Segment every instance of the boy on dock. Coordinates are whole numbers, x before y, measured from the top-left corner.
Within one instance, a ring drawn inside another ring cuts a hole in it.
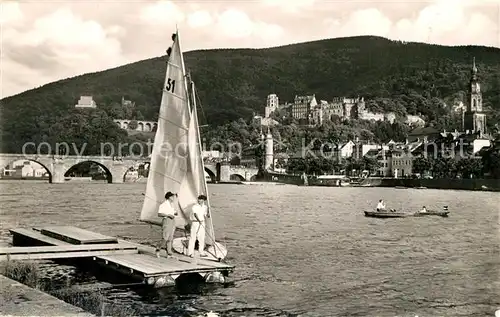
[[[176,195],[171,192],[167,192],[165,195],[165,200],[159,207],[158,212],[158,216],[163,218],[162,223],[162,241],[160,247],[156,251],[156,255],[159,259],[160,255],[160,249],[165,248],[167,253],[167,257],[173,255],[172,246],[175,229],[175,217],[177,214],[172,204]]]
[[[207,256],[204,250],[205,246],[205,217],[210,217],[208,213],[208,207],[206,204],[207,197],[204,195],[199,195],[198,198],[198,202],[192,207],[192,211],[190,217],[191,224],[190,229],[190,236],[187,255],[194,258],[194,253],[195,243],[197,239],[199,243],[198,251],[201,257]]]

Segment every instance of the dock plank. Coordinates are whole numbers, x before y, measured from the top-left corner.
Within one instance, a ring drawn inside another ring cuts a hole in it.
[[[138,254],[138,248],[129,245],[113,244],[100,244],[98,245],[68,245],[60,246],[28,247],[14,247],[0,248],[0,261],[13,260],[31,260],[52,259],[73,258],[90,257],[107,255],[126,254]]]
[[[234,267],[226,263],[202,258],[198,258],[197,261],[200,264],[206,266],[211,266],[215,268],[222,269],[233,269]],[[135,246],[139,249],[140,253],[143,253],[151,255],[155,255],[155,248],[150,246],[140,244],[124,240],[118,239],[119,243],[127,242]],[[192,262],[192,259],[186,255],[175,253],[175,256],[181,261]],[[161,252],[164,253],[164,251]]]
[[[157,258],[153,256],[144,254],[129,254],[125,255],[103,256],[99,258],[134,270],[143,273],[146,277],[165,274],[177,274],[189,272],[197,272],[214,271],[214,267],[193,263],[189,263],[172,258]]]
[[[50,237],[44,235],[37,231],[29,229],[21,228],[14,228],[16,229],[11,229],[9,230],[10,232],[14,237],[13,241],[15,246],[16,244],[16,238],[20,237],[26,239],[24,238],[28,238],[32,240],[37,242],[38,244],[51,245],[69,245],[69,243]]]
[[[28,254],[0,254],[0,261],[17,260],[46,260],[82,258],[86,258],[102,256],[118,255],[131,254],[135,254],[138,252],[136,250],[124,249],[118,249],[114,250],[110,250],[88,251],[83,251],[60,253],[42,253]]]
[[[29,254],[42,253],[62,253],[66,252],[87,251],[114,250],[137,250],[137,248],[129,245],[115,244],[101,244],[99,245],[73,245],[53,246],[49,246],[17,247],[4,247],[0,248],[0,255],[9,254],[24,254],[31,253]]]
[[[44,235],[64,241],[73,244],[87,244],[110,243],[118,243],[117,238],[115,237],[108,236],[97,233],[83,229],[71,226],[53,226],[49,227],[44,227],[40,228],[40,232]]]

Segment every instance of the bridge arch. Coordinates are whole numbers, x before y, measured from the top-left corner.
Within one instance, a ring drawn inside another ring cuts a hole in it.
[[[106,179],[107,183],[112,183],[113,181],[113,176],[110,170],[103,164],[96,161],[90,160],[85,160],[87,161],[78,162],[78,163],[71,166],[64,174],[65,178],[66,177],[72,174],[70,173],[75,167],[80,165],[84,163],[93,163],[97,165],[103,169],[105,171],[106,175]],[[125,177],[125,175],[122,176]]]
[[[210,169],[206,167],[204,169],[206,173],[210,176],[211,182],[215,182],[217,180],[216,176],[211,169]]]
[[[51,183],[52,183],[52,174],[50,169],[44,164],[36,160],[27,158],[24,158],[20,159],[15,159],[13,160],[9,163],[2,167],[4,170],[8,165],[10,169],[11,168],[12,168],[13,163],[17,161],[28,161],[39,164],[42,168],[44,168],[46,172],[48,175],[48,182]]]
[[[245,181],[246,179],[242,175],[238,174],[231,174],[230,176],[230,180],[233,181]]]

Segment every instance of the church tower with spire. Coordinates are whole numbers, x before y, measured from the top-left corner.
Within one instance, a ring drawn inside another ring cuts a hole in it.
[[[482,94],[480,89],[480,85],[477,76],[477,69],[474,57],[473,64],[471,73],[471,77],[468,89],[466,108],[463,119],[463,128],[465,132],[474,133],[479,133],[480,136],[486,133],[486,115],[483,111],[482,102]]]

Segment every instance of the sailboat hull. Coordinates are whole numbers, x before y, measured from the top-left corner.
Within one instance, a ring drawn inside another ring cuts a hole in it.
[[[217,261],[225,259],[227,255],[227,250],[225,246],[220,243],[216,242],[215,247],[214,245],[206,246],[205,249],[206,257],[200,257],[203,259]],[[187,253],[189,238],[183,237],[178,238],[174,238],[172,246],[174,251],[181,254],[187,255]],[[195,257],[199,257],[199,252],[197,248],[195,248]]]

